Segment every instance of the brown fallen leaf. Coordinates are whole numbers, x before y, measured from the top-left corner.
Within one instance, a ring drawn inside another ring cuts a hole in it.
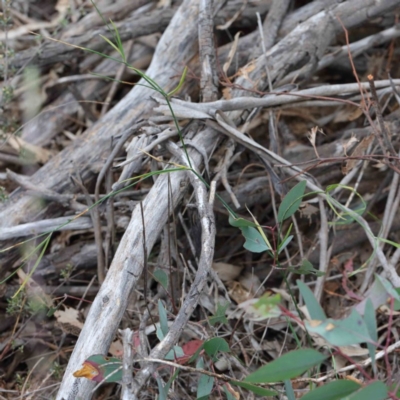
[[[80,320],[81,316],[79,311],[71,307],[66,306],[64,310],[57,310],[54,314],[62,330],[66,333],[71,334],[75,336],[79,336],[84,324]]]

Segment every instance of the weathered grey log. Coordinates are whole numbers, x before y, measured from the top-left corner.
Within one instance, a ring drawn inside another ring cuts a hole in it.
[[[111,19],[114,23],[128,17],[132,12],[141,8],[146,5],[152,7],[151,0],[116,0],[102,6],[97,2],[95,3],[97,8],[75,23],[68,26],[62,35],[62,39],[66,39],[68,37],[81,35],[91,30],[95,27],[104,27],[104,21],[109,22]],[[99,10],[101,14],[100,16],[98,10]]]
[[[265,88],[269,78],[275,84],[291,72],[299,69],[306,65],[310,66],[310,72],[316,69],[319,61],[323,56],[327,47],[332,41],[336,35],[343,32],[343,25],[348,29],[359,25],[365,21],[392,10],[399,6],[400,0],[368,0],[364,1],[358,0],[349,0],[320,12],[298,26],[283,39],[267,52],[266,57],[268,65],[268,75],[264,56],[259,57],[252,66],[251,70],[247,71],[245,66],[236,83],[243,88],[242,94],[247,93],[246,90],[253,90],[260,87]],[[233,97],[237,97],[241,94],[236,91]]]
[[[69,217],[62,217],[51,219],[32,222],[12,227],[3,227],[0,232],[0,240],[4,241],[11,238],[20,237],[32,236],[47,232],[54,231],[76,230],[87,229],[94,227],[89,217],[80,217],[79,219],[73,220],[73,216]]]
[[[14,58],[10,61],[9,68],[19,69],[28,63],[40,67],[48,66],[57,62],[62,62],[70,59],[74,57],[81,57],[86,54],[83,50],[56,42],[49,42],[40,47],[26,50],[16,53]],[[171,8],[156,10],[146,14],[139,18],[137,16],[116,24],[122,41],[126,41],[157,32],[162,32],[168,25],[175,11]],[[113,41],[113,35],[106,26],[75,37],[68,37],[65,41],[75,46],[83,47],[98,51],[102,51],[109,47],[106,41],[99,36],[102,35]],[[254,7],[249,5],[243,12],[244,18],[240,18],[244,27],[250,27],[254,25],[256,11],[265,14],[269,7],[268,3]],[[233,16],[240,6],[237,1],[229,7],[225,7],[215,18],[215,24],[223,24]]]
[[[10,62],[9,68],[19,69],[28,63],[40,67],[48,66],[57,62],[63,62],[69,60],[73,57],[79,57],[86,56],[87,52],[78,48],[57,42],[50,41],[37,48],[30,49],[19,52],[15,56]],[[157,32],[162,32],[166,27],[170,21],[174,13],[171,8],[166,10],[157,10],[151,13],[144,15],[140,18],[135,17],[130,20],[120,23],[116,23],[122,40],[124,41],[151,34]],[[66,38],[66,42],[72,45],[90,49],[96,51],[102,51],[110,45],[98,35],[102,35],[113,41],[112,31],[111,33],[107,27],[102,27],[79,36]]]

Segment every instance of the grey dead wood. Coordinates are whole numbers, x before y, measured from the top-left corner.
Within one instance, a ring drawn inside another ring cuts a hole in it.
[[[68,207],[75,211],[82,211],[86,209],[85,205],[76,201],[73,197],[69,195],[59,194],[58,193],[40,186],[32,184],[29,177],[15,173],[7,168],[7,177],[9,180],[14,182],[24,189],[26,189],[28,193],[34,197],[51,201],[53,201],[60,204],[64,207]]]
[[[145,133],[143,135],[135,136],[127,147],[127,155],[125,161],[117,165],[119,167],[124,167],[118,180],[112,187],[114,191],[120,190],[120,189],[129,184],[128,179],[136,173],[139,173],[142,167],[144,154],[150,152],[158,145],[170,138],[178,135],[177,130],[167,126],[166,129],[156,134],[154,139]]]
[[[382,252],[377,255],[384,266],[386,272],[394,284],[399,283],[400,279],[399,277],[393,268],[391,268]],[[137,378],[139,381],[139,389],[144,383],[140,384],[143,375],[144,382],[150,374],[154,367],[148,366],[149,371],[146,373],[146,369],[142,369],[138,374]],[[335,30],[332,26],[332,34],[330,37],[328,34],[328,39],[318,43],[320,45],[316,48],[321,52],[321,47],[323,48],[322,53],[332,39],[333,39]],[[249,143],[245,138],[238,130],[234,138],[236,141],[240,136],[241,140],[240,143],[246,146],[246,142]],[[371,230],[366,229],[368,238],[373,246],[375,240]],[[232,133],[228,128],[232,127],[227,124],[224,125],[222,120],[218,118],[219,115],[217,114],[217,120],[220,125],[224,126],[225,130]],[[307,181],[309,187],[313,190],[319,191],[318,185],[317,187],[312,180]],[[298,172],[302,171],[294,167],[292,175],[298,176]],[[261,149],[261,146],[257,146],[254,142],[252,149],[256,149],[259,153]],[[317,59],[323,55],[321,53],[313,54]],[[359,217],[359,223],[366,224],[365,220]],[[279,71],[275,71],[275,79],[278,79],[279,75]],[[271,152],[269,152],[264,149],[264,152],[271,154]],[[358,23],[357,19],[354,19],[353,22],[355,21]],[[344,207],[340,205],[343,209],[347,209]],[[310,62],[314,63],[314,59]],[[253,76],[254,80],[257,77]],[[327,23],[326,19],[324,22]],[[353,8],[354,6],[356,4],[353,4]],[[275,50],[273,48],[271,51]],[[262,82],[260,86],[262,87]],[[281,158],[281,163],[283,160]],[[321,29],[321,26],[318,27]],[[369,4],[370,6],[373,4]],[[265,87],[265,81],[264,84]],[[232,135],[229,136],[232,137]],[[339,204],[336,205],[339,206]],[[317,20],[318,22],[318,17]],[[292,39],[294,38],[289,38]],[[240,82],[240,77],[239,80]],[[171,345],[172,347],[172,342]]]
[[[89,380],[79,380],[72,377],[72,372],[80,368],[81,364],[90,354],[103,353],[107,351],[125,309],[128,295],[137,282],[141,275],[143,266],[143,252],[141,244],[142,238],[141,232],[137,227],[140,221],[140,210],[137,206],[133,212],[131,221],[122,239],[105,280],[92,306],[67,368],[58,397],[72,398],[78,394],[84,399],[90,398],[93,385]],[[167,219],[168,209],[166,202],[160,202],[160,198],[166,199],[170,190],[172,204],[176,204],[180,201],[188,176],[185,172],[173,173],[169,190],[166,175],[161,175],[157,180],[143,203],[145,218],[147,246],[149,253],[153,245]],[[214,130],[207,129],[201,132],[202,136],[196,136],[197,143],[208,144],[206,151],[211,151],[215,138]],[[193,165],[199,165],[202,161],[202,157],[197,151],[189,150]],[[175,344],[169,341],[167,346]]]
[[[72,215],[69,217],[62,217],[51,219],[32,222],[11,227],[3,227],[0,231],[0,240],[3,241],[13,238],[22,237],[33,236],[44,233],[53,231],[80,230],[94,228],[90,218],[84,217],[74,220]]]
[[[348,58],[349,56],[349,51],[354,59],[355,59],[364,52],[373,47],[376,47],[390,40],[400,36],[400,26],[396,25],[382,31],[346,45],[332,51],[331,53],[327,54],[318,62],[317,71],[319,71],[341,60],[345,60],[350,66]],[[286,83],[291,82],[295,79],[303,79],[306,72],[293,71],[292,73],[288,74],[282,82]],[[358,65],[356,65],[356,69],[360,73],[360,69]],[[356,64],[357,60],[354,60]]]
[[[145,124],[145,121],[141,121],[124,131],[114,145],[113,140],[111,140],[110,145],[111,150],[109,155],[97,177],[95,188],[95,196],[94,203],[92,202],[88,193],[87,194],[87,204],[91,206],[90,213],[94,228],[95,240],[97,247],[98,274],[99,282],[102,283],[105,275],[105,267],[103,237],[101,230],[101,220],[99,207],[91,207],[100,200],[100,186],[103,179],[110,170],[115,158],[120,152],[125,142]],[[110,221],[112,225],[115,223]]]
[[[271,9],[266,18],[263,24],[261,24],[261,19],[258,14],[258,25],[260,33],[260,40],[252,51],[251,59],[255,59],[260,56],[264,56],[264,67],[267,74],[269,91],[273,91],[273,86],[269,71],[267,52],[275,43],[278,34],[278,30],[283,20],[290,3],[288,0],[274,0],[271,5]],[[260,158],[269,176],[275,190],[281,197],[286,191],[284,187],[280,182],[280,178],[266,159]],[[269,130],[270,148],[275,151],[278,149],[276,130],[274,121],[275,121],[274,114],[271,109],[269,112]],[[246,125],[258,114],[260,108],[254,108],[247,117],[243,129],[246,129]],[[288,253],[286,249],[284,253]],[[234,139],[230,138],[231,142]],[[228,189],[226,185],[224,186]]]
[[[83,329],[72,354],[56,399],[75,399],[79,397],[83,399],[91,398],[92,382],[87,380],[74,378],[72,374],[75,370],[79,369],[83,361],[92,354],[106,353],[125,310],[129,295],[141,275],[145,257],[143,253],[141,232],[137,227],[141,217],[139,208],[135,206],[131,221],[122,239],[105,280],[92,306]],[[196,21],[197,19],[198,3],[186,0],[175,14],[169,26],[158,44],[152,63],[147,72],[159,85],[167,89],[177,83],[177,78],[171,82],[168,71],[173,70],[188,58],[194,55],[196,50],[194,43],[197,37]],[[168,194],[166,181],[166,177],[159,177],[143,203],[146,232],[147,247],[150,252],[153,245],[166,221],[168,213],[166,202],[160,202],[160,199],[167,199]],[[119,117],[127,124],[134,119],[140,118],[149,105],[145,100],[149,92],[141,86],[136,86],[124,99],[104,117],[100,129],[110,129],[105,121],[111,114],[120,113]],[[171,188],[173,204],[177,204],[182,191],[181,181],[185,179],[181,174],[174,174],[171,184]],[[185,38],[185,45],[180,41],[173,40],[177,36]],[[113,128],[113,132],[121,129],[121,124]],[[169,59],[165,59],[167,54],[171,55]],[[87,135],[94,135],[93,131]],[[129,110],[123,109],[128,106]]]
[[[40,262],[35,272],[35,276],[40,276],[41,278],[45,278],[50,275],[58,275],[69,266],[73,268],[76,271],[87,269],[87,270],[96,267],[97,255],[95,243],[81,241],[60,249],[44,256]]]
[[[100,37],[100,34],[113,41],[113,33],[109,31],[107,27],[103,27],[78,36],[73,36],[65,39],[71,46],[58,42],[50,41],[37,48],[30,49],[19,52],[15,56],[10,62],[9,67],[17,69],[23,67],[27,63],[40,67],[51,65],[57,62],[63,62],[69,60],[74,57],[81,57],[85,55],[85,51],[79,48],[87,48],[96,51],[102,51],[109,46],[105,40]],[[167,9],[163,10],[156,10],[140,17],[135,16],[130,19],[120,23],[116,23],[122,41],[130,40],[139,37],[162,31],[167,27],[174,13],[173,9]]]
[[[99,289],[98,285],[89,287],[81,286],[69,286],[65,285],[61,286],[54,286],[40,285],[40,290],[47,294],[54,296],[58,296],[62,297],[68,295],[78,297],[82,297],[85,293],[85,295],[90,297],[95,296]],[[1,291],[0,296],[6,298],[12,298],[15,294],[21,287],[18,285],[10,285],[8,284],[3,286]]]
[[[24,216],[25,216],[29,215],[30,211],[33,215],[31,207],[29,205],[29,199],[23,198],[23,196],[20,202],[17,201],[14,203],[16,212],[10,213],[8,212],[3,214],[5,218],[1,219],[3,224],[7,224],[7,219],[10,220],[10,216],[12,216],[12,220],[14,221],[18,221],[18,219],[22,216],[18,213],[21,213],[21,210],[24,210]],[[46,172],[46,169],[47,165],[44,169],[46,173],[47,182],[50,187],[53,185],[59,188],[61,191],[64,183],[65,185],[64,181],[57,179],[54,177],[49,176],[49,172],[53,166],[52,164],[51,166]],[[73,151],[74,150],[75,150],[73,145],[71,149],[67,149],[67,151],[63,153],[64,159],[68,159],[68,162],[72,162],[75,158],[73,155],[69,160],[67,155],[67,157],[65,157],[67,152],[73,153],[74,156],[77,152]],[[121,111],[121,109],[123,109],[123,105],[118,106],[113,110],[115,115],[120,116],[118,115]],[[90,133],[89,135],[90,137],[98,139],[99,135],[95,135],[94,133],[97,129],[94,128]],[[84,171],[85,167],[90,166],[90,161],[89,159],[89,163],[84,163],[80,162],[80,165]],[[81,160],[83,155],[81,152],[77,158],[77,160]],[[107,126],[107,121],[112,122],[106,118],[105,117],[104,121],[106,126]],[[90,169],[85,171],[89,176],[90,174]],[[92,145],[95,143],[91,143],[93,150],[97,147]],[[95,172],[96,170],[96,166],[91,166]],[[87,156],[87,152],[85,147],[85,151],[84,155]],[[68,167],[68,164],[66,166],[65,164],[63,170],[65,170],[65,167]],[[28,206],[27,207],[23,207],[24,203]],[[8,207],[8,211],[10,211],[10,208],[14,208],[12,207]],[[114,125],[114,128],[120,128],[119,126],[115,127]],[[282,48],[282,44],[278,47]],[[100,150],[100,154],[103,154],[102,150],[101,152]],[[95,150],[94,152],[96,154],[98,154]],[[18,198],[18,192],[16,197]],[[99,130],[104,132],[102,129]],[[121,104],[124,103],[123,101]],[[57,178],[59,178],[58,175]]]
[[[358,83],[328,85],[296,91],[269,94],[262,97],[251,97],[248,92],[246,96],[239,96],[229,100],[219,100],[214,102],[202,103],[193,103],[177,99],[172,99],[172,104],[174,108],[174,114],[179,118],[187,118],[192,111],[197,119],[213,118],[216,111],[218,110],[226,112],[230,111],[252,109],[258,107],[275,107],[291,103],[299,103],[300,106],[302,102],[310,98],[320,96],[328,96],[330,97],[337,96],[338,104],[347,98],[345,96],[354,94],[359,92],[360,87],[365,90],[368,90],[369,86],[368,82],[361,82],[360,86]],[[169,116],[171,114],[163,99],[156,99],[161,105],[154,110]],[[375,81],[376,87],[383,88],[390,88],[391,84],[390,80]],[[400,79],[395,79],[391,82],[397,87],[400,83]]]
[[[84,136],[75,140],[72,144],[43,167],[32,179],[32,183],[46,182],[47,187],[59,192],[73,191],[67,176],[77,171],[82,171],[83,180],[89,180],[101,169],[103,161],[107,154],[109,147],[108,139],[111,134],[116,135],[123,130],[128,128],[130,123],[143,116],[151,110],[151,102],[140,101],[147,98],[148,92],[142,88],[134,90],[127,96],[112,110],[103,117],[99,123],[90,128]],[[10,202],[0,205],[0,226],[12,226],[27,220],[31,220],[37,218],[39,211],[36,204],[19,189],[10,196]],[[171,51],[166,51],[163,57],[166,72],[159,72],[155,74],[149,69],[150,75],[159,85],[170,91],[177,84],[177,79],[170,79],[170,75],[176,75],[178,65],[181,72],[185,63],[178,62],[179,54],[172,54]],[[37,136],[33,132],[39,132],[44,129],[46,118],[52,129],[46,131],[50,133],[55,130],[60,122],[59,114],[56,110],[54,113],[48,114],[37,124],[32,127],[32,137]],[[179,51],[188,50],[183,41]],[[189,93],[196,85],[188,83],[188,88]],[[75,108],[71,112],[77,109],[76,102],[71,98]],[[228,12],[233,14],[236,9],[232,8]],[[189,55],[187,60],[197,58]],[[222,14],[221,19],[226,18]],[[194,52],[195,48],[189,50]]]
[[[9,68],[19,69],[27,64],[34,65],[40,67],[48,66],[58,62],[63,62],[69,60],[74,57],[81,57],[86,54],[83,50],[76,48],[57,42],[50,41],[37,48],[28,49],[17,53],[14,58],[9,61]],[[140,17],[134,16],[124,21],[116,23],[121,39],[123,42],[157,32],[162,32],[168,25],[176,10],[175,9],[167,8],[152,11]],[[109,39],[113,39],[112,34],[105,26],[77,36],[68,36],[65,41],[75,46],[87,48],[97,51],[104,51],[109,45],[98,35],[103,35]],[[242,27],[250,27],[254,24],[256,11],[265,14],[269,7],[266,3],[259,6],[246,8],[240,21],[243,21]],[[219,12],[214,20],[215,24],[221,24],[232,17],[241,5],[235,2]]]
[[[255,60],[249,71],[243,66],[243,72],[235,82],[238,86],[243,88],[242,94],[246,90],[265,90],[269,77],[274,85],[289,73],[299,69],[308,64],[310,65],[310,73],[316,69],[319,61],[323,56],[328,46],[336,35],[343,32],[342,23],[348,29],[360,25],[362,22],[393,10],[400,5],[400,0],[386,0],[382,1],[376,0],[351,0],[331,7],[320,12],[298,26],[266,53],[267,61],[274,60],[269,65],[269,75],[265,70],[265,60],[264,55]],[[232,97],[238,97],[240,92],[236,91]]]
[[[126,19],[127,15],[140,8],[146,5],[152,7],[151,0],[116,0],[102,7],[96,2],[96,5],[101,14],[101,17],[96,9],[95,9],[75,23],[68,26],[62,34],[62,39],[75,36],[81,35],[96,27],[104,27],[104,20],[108,22],[111,20],[114,22]]]
[[[132,343],[133,335],[133,331],[128,328],[119,331],[122,335],[124,355],[123,356],[123,381],[121,399],[124,400],[128,400],[132,399],[133,372],[132,370],[133,358],[133,348],[132,350],[133,342]]]
[[[285,19],[279,31],[280,35],[283,36],[287,35],[293,28],[294,26],[307,20],[314,15],[322,11],[331,9],[337,5],[343,2],[343,0],[315,0],[296,10],[288,15]]]
[[[199,9],[199,19],[198,23],[199,31],[199,50],[201,70],[200,89],[203,101],[212,101],[218,99],[218,85],[219,85],[217,72],[216,55],[214,43],[214,28],[212,14],[213,9],[211,0],[200,0]]]

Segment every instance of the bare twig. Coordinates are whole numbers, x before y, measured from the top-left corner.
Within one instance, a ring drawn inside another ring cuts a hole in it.
[[[212,0],[200,0],[199,9],[199,49],[201,68],[201,74],[200,87],[202,94],[203,101],[212,101],[218,99],[218,80],[216,64],[216,56],[214,44],[212,9]]]
[[[340,98],[333,99],[328,97],[338,95],[350,95],[359,92],[359,84],[338,84],[334,85],[321,86],[288,93],[271,93],[261,98],[247,97],[236,97],[230,100],[221,100],[209,103],[191,103],[176,99],[172,99],[172,104],[176,115],[178,116],[185,110],[188,114],[183,116],[186,118],[190,117],[190,111],[199,113],[194,116],[196,118],[208,118],[213,117],[218,110],[223,111],[231,111],[249,109],[260,107],[272,107],[299,101],[303,99],[317,98],[327,100],[335,100],[339,103],[349,103],[346,99]],[[391,80],[375,81],[376,88],[382,88],[391,87]],[[163,105],[165,103],[161,98],[158,103],[163,104],[155,110],[169,115],[167,107]],[[369,82],[360,83],[362,89],[369,89]],[[395,79],[392,84],[400,86],[400,79]],[[359,104],[350,103],[358,108]]]
[[[123,379],[122,392],[121,399],[125,400],[129,400],[133,397],[131,393],[133,382],[133,373],[132,368],[133,358],[132,345],[133,333],[131,329],[127,328],[119,332],[122,334],[124,352],[123,357]]]
[[[18,237],[34,236],[35,235],[56,230],[57,231],[74,230],[91,229],[93,226],[90,217],[80,217],[78,220],[70,216],[68,217],[62,217],[27,223],[8,228],[2,228],[0,231],[0,240],[5,240]]]

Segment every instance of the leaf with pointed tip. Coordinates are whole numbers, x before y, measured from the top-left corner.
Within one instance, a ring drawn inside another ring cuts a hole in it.
[[[230,350],[228,343],[222,338],[218,337],[216,337],[208,340],[203,343],[203,347],[205,351],[209,356],[214,357],[216,356],[218,352],[229,352]]]
[[[154,271],[153,275],[155,280],[160,283],[165,290],[169,289],[168,288],[168,276],[164,270],[158,269]]]
[[[299,209],[305,190],[307,181],[302,181],[297,184],[287,193],[282,202],[279,208],[278,213],[278,223],[281,224],[285,220],[295,213]]]
[[[83,367],[79,370],[74,372],[73,375],[75,377],[82,377],[94,381],[98,383],[103,382],[118,382],[122,380],[122,364],[121,360],[115,357],[109,357],[99,354],[97,355],[93,355],[91,356],[83,362]]]
[[[302,295],[311,318],[311,319],[316,320],[325,320],[326,318],[324,311],[307,285],[304,284],[301,280],[297,280],[296,282],[299,288],[301,295]]]

